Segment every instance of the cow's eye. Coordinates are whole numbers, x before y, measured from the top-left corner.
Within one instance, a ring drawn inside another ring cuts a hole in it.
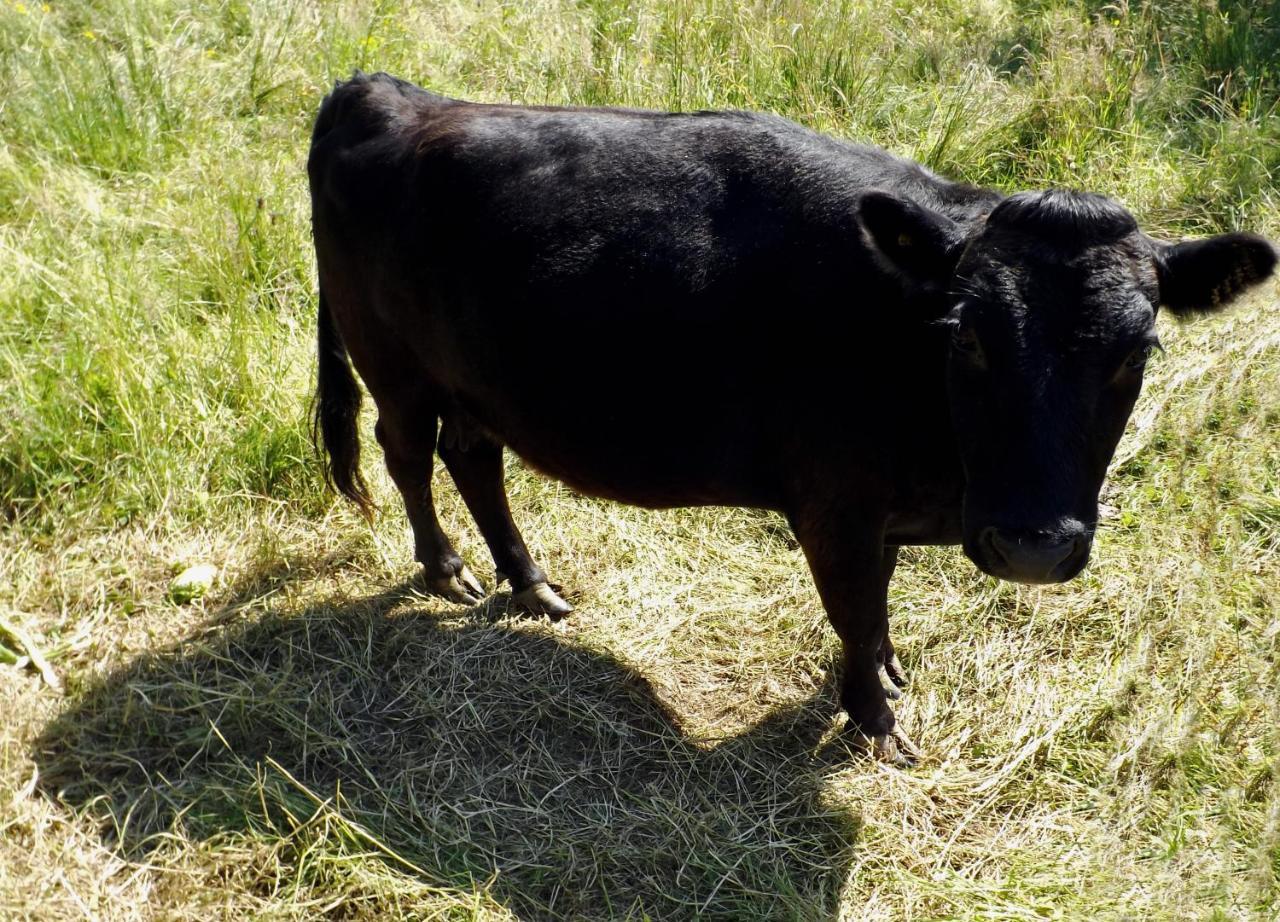
[[[952,331],[951,343],[954,350],[959,353],[967,355],[977,355],[980,351],[980,346],[976,335],[972,329],[958,325]]]
[[[1131,370],[1140,370],[1144,368],[1153,353],[1159,349],[1159,345],[1155,343],[1146,343],[1134,350],[1125,360],[1125,367]]]

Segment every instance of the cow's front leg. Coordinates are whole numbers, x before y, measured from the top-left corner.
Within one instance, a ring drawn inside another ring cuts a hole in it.
[[[840,700],[849,717],[851,729],[870,739],[875,756],[899,764],[912,764],[918,756],[917,750],[897,725],[881,680],[881,651],[887,638],[887,586],[892,567],[886,565],[882,518],[853,512],[839,513],[828,509],[817,515],[793,515],[793,526],[805,554],[826,612],[843,645],[843,673],[840,680]]]

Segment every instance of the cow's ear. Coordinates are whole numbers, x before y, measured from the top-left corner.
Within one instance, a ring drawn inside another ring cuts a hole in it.
[[[858,220],[878,261],[889,271],[899,277],[907,287],[937,287],[946,285],[956,265],[962,248],[963,236],[958,225],[945,215],[922,206],[907,198],[876,190],[863,194],[858,207]]]
[[[1245,233],[1229,233],[1205,239],[1172,244],[1157,243],[1155,248],[1160,302],[1176,315],[1215,311],[1224,307],[1246,290],[1270,277],[1277,264],[1277,252],[1270,242],[1257,235]]]

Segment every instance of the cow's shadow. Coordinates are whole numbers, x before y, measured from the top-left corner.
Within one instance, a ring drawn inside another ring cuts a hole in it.
[[[171,829],[197,838],[286,827],[315,813],[317,798],[378,838],[430,884],[469,892],[481,886],[522,917],[833,918],[858,835],[857,817],[819,797],[825,775],[851,758],[843,744],[821,744],[834,716],[831,689],[775,712],[743,734],[707,746],[688,739],[648,683],[622,662],[544,629],[493,617],[491,607],[444,615],[402,585],[371,598],[255,614],[214,612],[208,627],[167,650],[147,654],[78,694],[75,705],[45,728],[34,746],[43,793],[97,819],[107,840],[143,855]]]

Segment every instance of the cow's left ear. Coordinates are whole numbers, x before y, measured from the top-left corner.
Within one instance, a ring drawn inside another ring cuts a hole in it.
[[[1215,311],[1224,307],[1249,288],[1268,279],[1277,265],[1277,252],[1270,242],[1257,235],[1246,233],[1229,233],[1202,240],[1170,244],[1155,243],[1155,254],[1161,303],[1177,316]]]
[[[898,276],[907,287],[936,288],[947,284],[958,260],[962,248],[963,236],[957,224],[946,216],[899,195],[873,190],[864,194],[859,201],[858,221],[868,237],[871,248],[877,259],[889,271]]]

